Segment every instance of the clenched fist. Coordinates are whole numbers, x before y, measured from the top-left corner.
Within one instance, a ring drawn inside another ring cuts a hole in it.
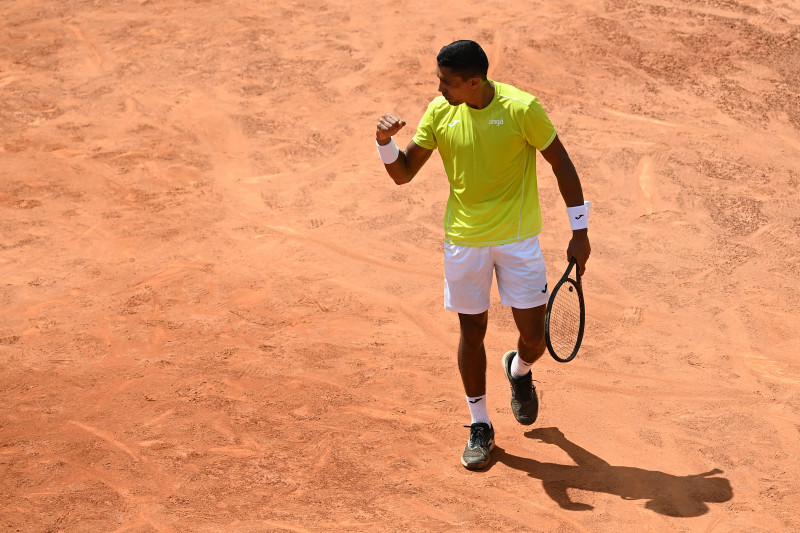
[[[384,145],[390,142],[391,137],[406,125],[406,122],[391,114],[384,114],[380,119],[377,125],[376,138],[379,145]]]

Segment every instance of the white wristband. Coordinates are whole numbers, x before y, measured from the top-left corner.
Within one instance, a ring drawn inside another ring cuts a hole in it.
[[[398,159],[399,155],[399,150],[394,142],[393,138],[390,138],[390,142],[385,145],[381,145],[376,141],[380,157],[383,163],[388,165],[394,162]]]
[[[567,207],[567,211],[572,231],[573,230],[588,229],[588,224],[589,210],[592,203],[587,201],[581,206]]]

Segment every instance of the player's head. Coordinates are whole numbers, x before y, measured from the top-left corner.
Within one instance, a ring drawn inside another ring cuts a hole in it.
[[[482,82],[486,80],[488,69],[488,59],[485,53],[478,43],[468,40],[459,40],[444,46],[440,51],[437,57],[437,75],[440,79],[439,90],[451,105],[458,105],[466,101],[478,91]]]
[[[437,63],[439,67],[445,67],[465,80],[476,77],[482,80],[486,78],[489,64],[486,54],[478,43],[470,40],[458,40],[443,47],[440,51],[437,57]]]

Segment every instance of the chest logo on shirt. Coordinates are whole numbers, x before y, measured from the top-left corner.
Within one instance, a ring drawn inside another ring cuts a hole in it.
[[[499,126],[503,124],[503,119],[492,119],[494,120],[490,120],[487,122],[491,125],[494,125]]]
[[[455,120],[455,121],[448,123],[448,127],[452,127],[461,122],[461,120]]]

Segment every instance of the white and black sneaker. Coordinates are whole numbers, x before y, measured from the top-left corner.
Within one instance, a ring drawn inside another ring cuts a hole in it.
[[[518,378],[511,377],[511,367],[513,359],[517,352],[513,350],[504,354],[502,361],[503,367],[511,386],[511,405],[512,411],[516,419],[520,424],[527,425],[531,425],[536,421],[538,414],[538,399],[535,387],[532,381],[532,374],[530,371],[525,375]]]
[[[493,427],[485,423],[475,423],[470,426],[470,436],[461,458],[461,462],[464,467],[471,470],[475,470],[480,469],[488,465],[490,461],[490,453],[494,446],[494,432]]]

